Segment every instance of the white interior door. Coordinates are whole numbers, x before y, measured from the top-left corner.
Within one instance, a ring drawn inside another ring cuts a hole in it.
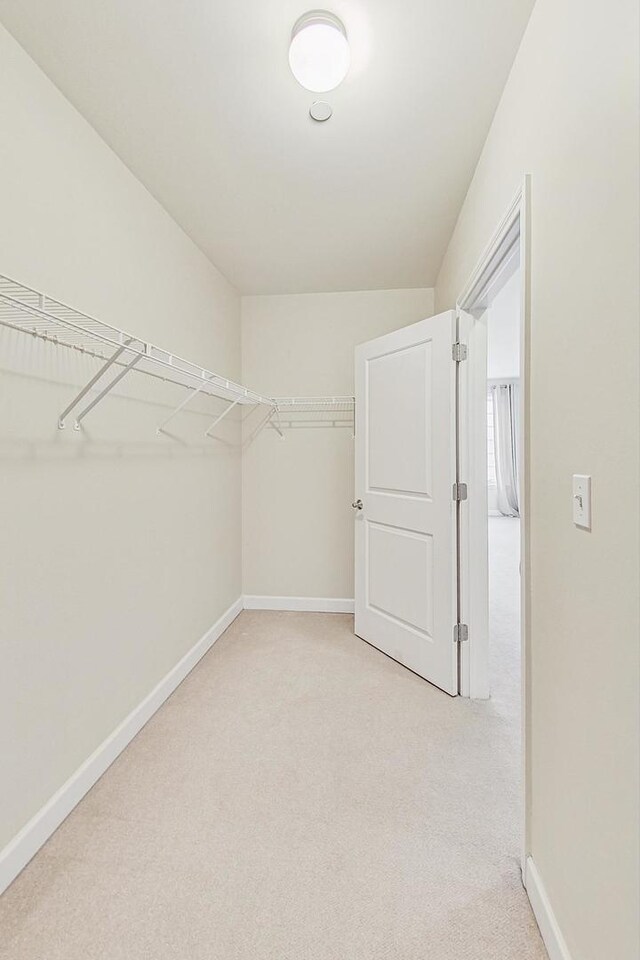
[[[356,410],[355,533],[355,633],[451,695],[458,693],[458,654],[452,631],[457,620],[456,521],[452,491],[455,474],[455,388],[456,366],[451,354],[457,324],[453,310],[404,328],[355,348]]]

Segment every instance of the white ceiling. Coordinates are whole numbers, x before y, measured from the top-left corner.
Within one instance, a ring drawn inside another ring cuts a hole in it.
[[[0,0],[0,19],[77,108],[216,265],[244,293],[300,292],[431,286],[434,280],[534,0],[327,0],[327,7],[344,21],[352,47],[352,67],[343,85],[325,96],[335,111],[329,123],[315,124],[307,115],[314,96],[301,88],[290,73],[287,58],[290,30],[297,17],[315,5],[307,0]]]

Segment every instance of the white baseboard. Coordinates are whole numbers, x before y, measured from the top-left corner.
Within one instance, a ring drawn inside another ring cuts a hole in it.
[[[525,886],[541,935],[549,955],[550,960],[572,960],[571,956],[556,919],[541,878],[531,857],[526,857]]]
[[[300,611],[313,612],[344,613],[354,613],[354,599],[323,598],[313,597],[293,597],[259,596],[244,595],[244,609],[256,610]]]
[[[10,884],[94,784],[189,673],[244,608],[241,598],[236,601],[88,758],[0,853],[0,893]]]

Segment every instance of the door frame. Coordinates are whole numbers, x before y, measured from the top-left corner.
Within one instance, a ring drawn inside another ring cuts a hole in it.
[[[478,443],[478,424],[473,422],[473,408],[464,406],[464,397],[472,394],[487,377],[486,358],[486,328],[476,321],[484,311],[492,292],[504,282],[518,255],[521,274],[520,309],[520,429],[519,444],[523,455],[524,467],[519,476],[521,589],[520,602],[521,686],[521,751],[523,800],[522,861],[523,871],[530,846],[531,773],[531,650],[530,617],[531,580],[530,561],[530,338],[531,262],[530,175],[526,175],[475,268],[456,300],[462,331],[468,338],[469,360],[461,365],[462,414],[460,423],[461,467],[466,473],[469,493],[461,512],[461,540],[464,559],[461,574],[461,597],[464,620],[469,626],[469,639],[460,650],[460,689],[463,696],[485,698],[489,696],[488,667],[489,644],[488,609],[487,503],[485,497],[474,496],[474,489],[482,491],[486,488],[486,424],[481,448]],[[480,415],[484,424],[486,417],[486,408]]]

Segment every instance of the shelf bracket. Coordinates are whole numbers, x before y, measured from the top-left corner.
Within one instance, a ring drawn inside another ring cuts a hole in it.
[[[269,421],[273,427],[279,435],[281,439],[285,439],[282,429],[280,417],[280,413],[278,405],[274,405],[273,409],[269,417]],[[273,420],[274,413],[277,418],[277,425]]]
[[[102,378],[110,368],[130,346],[135,340],[129,339],[122,344],[89,381],[60,415],[58,421],[58,429],[64,429],[66,418],[77,405]],[[75,420],[74,428],[79,429],[80,422],[84,417],[112,388],[141,358],[143,354],[137,353],[132,360],[100,393],[81,413]]]
[[[210,378],[203,378],[202,383],[192,390],[188,395],[157,428],[156,433],[158,434],[162,433],[167,424],[190,403],[192,399],[206,387],[211,382]]]
[[[211,432],[234,407],[240,402],[239,398],[228,405],[219,416],[215,418],[215,419],[206,430],[204,435],[207,437],[211,437]]]
[[[123,379],[126,375],[143,357],[143,353],[138,353],[132,359],[120,372],[76,417],[74,425],[74,430],[79,430],[81,422],[84,418],[113,388],[119,381]]]

